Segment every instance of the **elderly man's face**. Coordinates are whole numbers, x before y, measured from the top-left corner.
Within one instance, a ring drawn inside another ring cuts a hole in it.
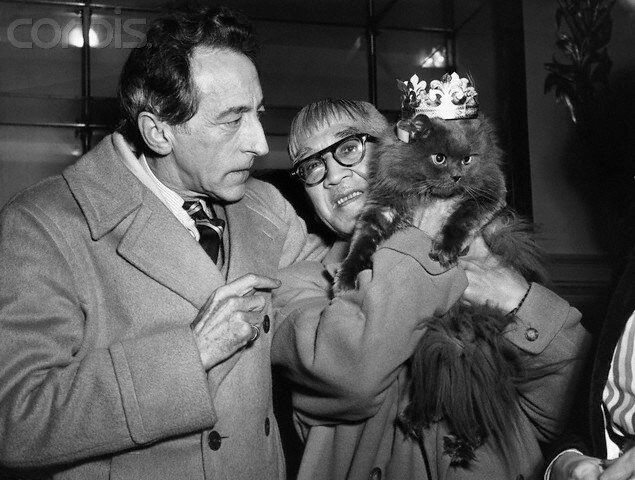
[[[245,185],[255,158],[268,153],[268,147],[259,117],[263,107],[263,96],[256,69],[251,60],[242,54],[222,49],[200,48],[195,51],[191,62],[192,76],[199,93],[200,104],[197,113],[186,123],[173,129],[172,156],[173,166],[169,181],[173,189],[185,196],[206,194],[216,199],[231,202],[240,200],[245,192]]]
[[[374,144],[367,141],[364,159],[355,166],[343,166],[334,160],[331,153],[327,153],[324,158],[327,168],[327,174],[325,178],[320,184],[305,187],[306,191],[322,221],[340,236],[346,237],[352,234],[356,220],[364,203],[368,186],[367,179],[367,164],[369,156],[373,154]],[[356,123],[352,120],[348,118],[336,121],[312,134],[301,142],[302,159],[329,146],[359,130],[354,128]]]

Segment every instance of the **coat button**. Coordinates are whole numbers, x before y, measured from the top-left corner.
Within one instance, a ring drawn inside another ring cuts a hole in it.
[[[270,329],[270,319],[268,315],[265,315],[264,318],[262,326],[265,333],[268,333]]]
[[[369,480],[381,480],[382,476],[382,473],[380,468],[378,467],[374,467],[376,468],[373,468],[369,476]]]
[[[215,431],[211,431],[208,435],[208,445],[211,450],[215,451],[219,450],[221,446],[222,438],[220,434],[217,431],[213,430]]]
[[[270,421],[268,417],[265,420],[264,426],[265,430],[265,435],[268,436],[270,435]]]
[[[538,331],[534,328],[530,327],[529,329],[528,327],[525,333],[525,336],[527,340],[532,342],[536,340],[537,339],[539,335]]]

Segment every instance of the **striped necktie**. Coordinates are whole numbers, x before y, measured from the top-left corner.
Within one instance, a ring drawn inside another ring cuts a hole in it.
[[[216,218],[212,209],[210,208],[214,217],[210,219],[207,215],[200,200],[191,202],[185,202],[183,207],[190,216],[195,222],[196,227],[200,235],[199,242],[207,254],[215,263],[219,263],[219,252],[221,252],[220,259],[222,263],[222,240],[225,223],[222,219]]]

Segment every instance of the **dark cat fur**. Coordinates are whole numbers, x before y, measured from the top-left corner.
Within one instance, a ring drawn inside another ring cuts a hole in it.
[[[517,390],[522,380],[527,379],[522,359],[517,350],[511,343],[503,340],[502,332],[509,321],[500,312],[488,306],[472,307],[457,304],[444,316],[435,318],[428,322],[426,331],[412,357],[411,370],[413,381],[411,387],[411,402],[399,418],[400,424],[412,435],[418,439],[420,430],[444,418],[454,437],[453,444],[463,443],[465,453],[472,453],[486,438],[493,438],[506,460],[516,460],[518,444],[516,419],[520,415]],[[451,465],[466,467],[472,458],[456,456],[451,458]]]
[[[377,154],[369,160],[369,186],[365,205],[356,224],[349,252],[337,275],[333,291],[337,292],[354,289],[357,273],[370,266],[370,260],[378,244],[392,235],[395,231],[411,226],[415,208],[431,204],[430,200],[444,198],[458,198],[458,204],[443,226],[439,235],[434,239],[432,256],[445,266],[455,263],[466,242],[480,230],[491,251],[502,258],[506,263],[534,281],[545,276],[539,249],[528,234],[531,230],[530,225],[520,219],[509,209],[505,208],[506,189],[504,175],[501,168],[503,154],[492,126],[485,118],[446,121],[419,115],[411,124],[415,131],[413,141],[405,143],[393,136],[380,139]],[[432,158],[438,154],[446,155],[445,165],[435,165]],[[464,159],[471,156],[470,164],[463,164]]]
[[[355,278],[360,271],[371,266],[371,257],[379,244],[398,230],[411,226],[415,208],[430,205],[437,199],[457,198],[456,206],[435,238],[430,256],[445,266],[453,265],[467,243],[480,232],[491,251],[506,265],[517,270],[530,281],[544,281],[545,277],[540,251],[531,236],[531,226],[505,206],[506,185],[501,167],[503,155],[491,124],[484,118],[448,121],[418,116],[410,124],[413,133],[411,142],[405,143],[395,137],[380,138],[376,157],[369,159],[369,186],[365,205],[356,224],[348,255],[337,274],[334,289],[336,294],[355,288]],[[517,437],[518,401],[518,380],[524,376],[520,352],[503,337],[502,332],[511,319],[502,312],[491,307],[468,307],[456,305],[444,316],[430,320],[426,331],[412,359],[412,402],[399,419],[406,431],[418,439],[422,429],[444,418],[452,434],[447,439],[446,451],[452,458],[452,465],[466,467],[474,457],[474,450],[490,437],[499,448],[510,466],[521,448]],[[435,164],[439,154],[445,155],[445,163]]]

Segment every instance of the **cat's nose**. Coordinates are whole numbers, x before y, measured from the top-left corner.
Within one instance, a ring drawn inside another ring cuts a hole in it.
[[[461,176],[459,175],[455,175],[451,177],[456,184],[461,178]]]

